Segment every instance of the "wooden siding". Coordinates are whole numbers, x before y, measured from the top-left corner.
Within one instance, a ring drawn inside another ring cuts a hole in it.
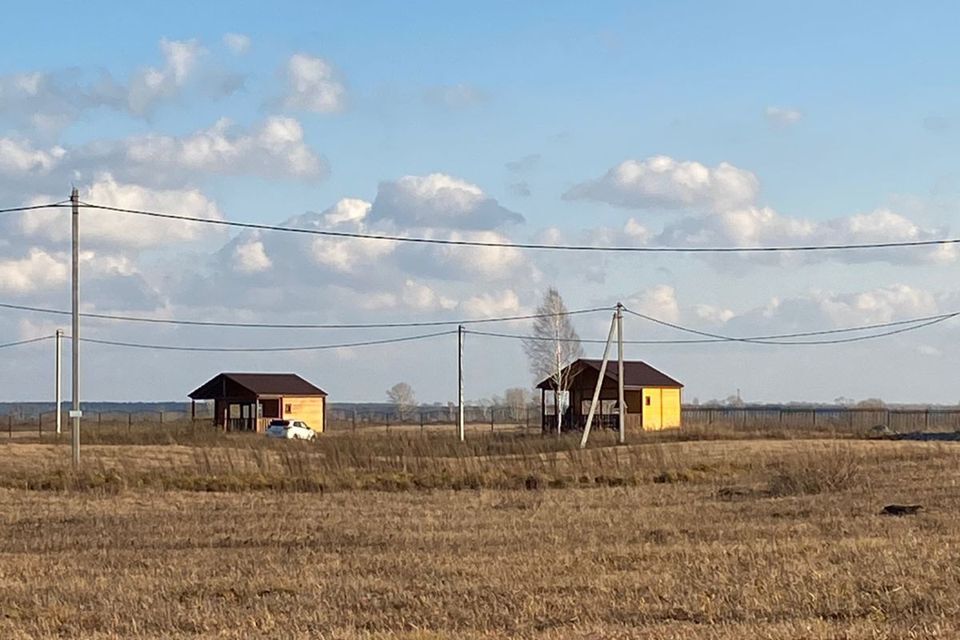
[[[681,396],[680,389],[672,388],[643,388],[643,430],[659,430],[667,428],[678,428],[681,423]]]
[[[325,398],[321,397],[291,396],[286,396],[282,399],[281,408],[284,419],[304,421],[312,429],[317,432],[323,432],[325,427],[324,420]]]

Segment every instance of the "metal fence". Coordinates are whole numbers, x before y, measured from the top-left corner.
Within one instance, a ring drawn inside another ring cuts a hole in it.
[[[405,411],[331,408],[327,412],[327,427],[336,430],[355,430],[367,428],[418,427],[424,428],[435,426],[456,424],[458,420],[458,407],[417,407]],[[540,407],[468,406],[464,408],[464,420],[467,425],[489,425],[490,429],[505,428],[540,429]]]
[[[193,420],[188,412],[162,411],[116,412],[99,412],[85,411],[82,420],[83,429],[103,429],[122,430],[125,426],[129,431],[135,428],[172,426],[193,423],[198,425],[210,423],[210,417],[197,417]],[[33,434],[41,437],[56,434],[56,411],[49,411],[30,416],[11,414],[0,416],[0,433],[6,433],[10,438],[15,434]],[[66,410],[61,415],[62,432],[69,433],[71,426],[71,421]]]
[[[683,425],[698,426],[721,425],[746,428],[780,426],[785,428],[866,429],[882,426],[896,432],[929,431],[943,431],[960,429],[960,409],[883,409],[861,408],[801,408],[735,407],[684,407],[682,417]]]

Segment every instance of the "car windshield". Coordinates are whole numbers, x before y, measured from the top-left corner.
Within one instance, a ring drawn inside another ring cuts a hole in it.
[[[271,427],[286,427],[290,425],[290,422],[286,420],[273,420],[270,424]]]

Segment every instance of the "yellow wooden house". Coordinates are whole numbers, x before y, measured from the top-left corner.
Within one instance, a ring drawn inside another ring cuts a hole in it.
[[[682,418],[681,413],[682,384],[664,373],[641,361],[624,361],[624,392],[626,408],[626,426],[628,430],[656,430],[681,427]],[[569,403],[562,418],[563,429],[580,429],[584,427],[603,361],[591,359],[577,359],[564,370],[568,377]],[[616,360],[610,360],[607,366],[601,388],[599,407],[595,417],[596,426],[616,427],[618,419],[618,365]],[[553,377],[544,380],[537,385],[541,392],[541,421],[544,430],[549,431],[556,429],[556,415],[546,403],[547,392],[555,388]]]
[[[213,415],[215,424],[229,431],[263,431],[272,419],[301,420],[316,432],[323,432],[325,427],[327,393],[299,376],[291,373],[221,373],[189,394],[192,402],[192,414],[195,414],[196,401],[214,401]]]

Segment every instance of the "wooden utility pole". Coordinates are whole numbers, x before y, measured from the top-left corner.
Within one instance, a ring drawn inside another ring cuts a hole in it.
[[[80,466],[80,421],[81,417],[79,389],[79,347],[80,337],[79,314],[79,200],[78,191],[75,186],[72,190],[70,199],[72,206],[72,329],[71,337],[72,355],[72,409],[70,413],[72,420],[72,458],[74,466]]]
[[[55,350],[56,354],[55,373],[55,386],[56,434],[58,439],[62,432],[62,423],[61,400],[62,393],[61,382],[62,345],[63,329],[57,329],[55,335]]]
[[[616,306],[615,319],[617,330],[618,354],[618,406],[619,410],[618,419],[618,444],[625,444],[625,428],[626,412],[624,386],[624,361],[623,338],[623,327],[622,323],[623,315],[623,306],[619,301]]]
[[[586,447],[592,425],[593,420],[598,404],[607,366],[610,347],[613,339],[614,333],[618,325],[617,321],[618,317],[615,313],[611,321],[610,329],[603,353],[601,365],[597,381],[580,444],[581,449]]]
[[[464,350],[464,326],[459,324],[458,329],[458,417],[457,430],[458,440],[462,443],[465,439],[464,410],[464,374],[463,370]]]

